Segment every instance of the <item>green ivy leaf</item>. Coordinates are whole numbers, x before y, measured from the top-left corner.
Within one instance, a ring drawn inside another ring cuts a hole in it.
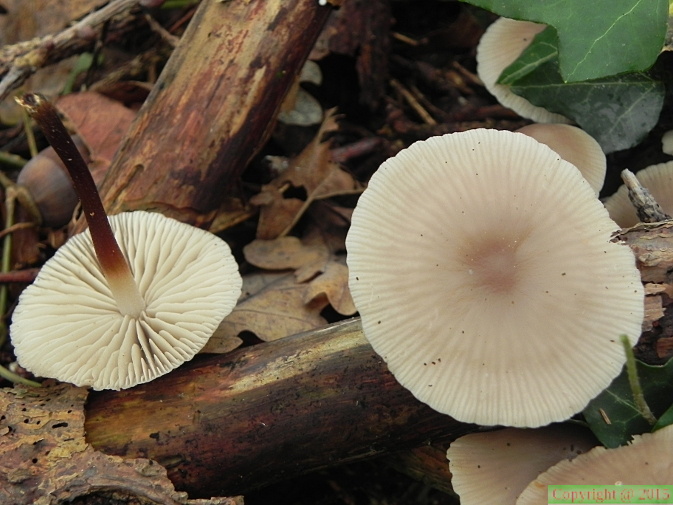
[[[513,63],[504,69],[497,82],[504,85],[512,85],[518,80],[531,73],[541,65],[547,62],[558,62],[557,35],[554,27],[549,27],[537,34],[531,43]]]
[[[602,444],[609,448],[617,447],[630,441],[633,435],[649,432],[653,429],[646,420],[642,417],[635,404],[626,372],[624,369],[607,389],[589,403],[583,412],[585,418],[593,432]],[[663,366],[650,366],[636,360],[637,368],[645,399],[656,417],[661,417],[657,424],[661,423],[663,418],[662,414],[671,407],[673,400],[673,358]]]
[[[663,84],[642,73],[619,75],[585,82],[571,83],[564,83],[556,67],[556,60],[552,58],[519,79],[511,87],[513,92],[524,97],[532,103],[568,117],[596,139],[606,153],[629,148],[638,144],[656,124],[663,105],[665,90]]]
[[[652,430],[653,431],[660,429],[673,424],[673,405],[663,413],[654,426]]]
[[[559,41],[560,69],[563,80],[568,82],[589,80],[627,72],[636,72],[648,69],[655,61],[662,48],[666,32],[669,4],[668,0],[566,0],[562,2],[546,2],[526,0],[462,0],[509,18],[532,21],[550,25],[557,29]]]

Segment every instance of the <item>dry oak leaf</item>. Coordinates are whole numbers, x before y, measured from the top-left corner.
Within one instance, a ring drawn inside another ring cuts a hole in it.
[[[294,269],[297,282],[304,282],[325,271],[326,267],[331,255],[329,250],[325,244],[305,245],[299,238],[292,236],[286,236],[271,240],[263,240],[257,239],[252,241],[243,248],[245,259],[254,266],[268,270],[279,270]]]
[[[114,155],[135,116],[135,112],[116,101],[96,92],[87,91],[65,95],[59,98],[56,104],[58,108],[68,119],[89,149],[91,160],[90,169],[98,186],[102,181]]]
[[[349,316],[355,314],[357,310],[354,304],[348,285],[348,269],[345,263],[345,256],[339,256],[328,263],[323,273],[318,276],[307,285],[307,289],[304,295],[304,302],[308,304],[314,303],[324,297],[329,303],[339,314]]]
[[[298,284],[292,272],[251,274],[243,277],[243,294],[235,309],[221,323],[217,333],[220,338],[238,337],[244,331],[252,332],[261,340],[270,341],[323,326],[328,322],[319,314],[327,305],[327,300],[317,300],[308,304],[304,303],[305,284]]]
[[[251,203],[261,207],[257,238],[270,239],[285,235],[289,232],[313,201],[339,195],[360,193],[363,188],[352,176],[333,161],[330,150],[332,141],[322,141],[324,134],[338,130],[335,109],[327,111],[325,119],[315,137],[298,156],[290,160],[288,168],[269,184],[263,186],[261,191],[251,199]],[[285,198],[285,192],[291,188],[303,188],[306,193],[306,199],[292,198]]]
[[[93,495],[101,499],[122,496],[131,503],[178,505],[239,505],[243,502],[238,498],[217,498],[210,500],[188,500],[186,492],[176,492],[162,465],[147,459],[125,459],[96,451],[84,440],[84,405],[88,390],[67,384],[57,384],[53,381],[46,381],[43,388],[31,388],[20,385],[0,390],[0,457],[0,502],[15,505],[52,505],[69,503],[76,499]]]
[[[337,257],[333,256],[321,236],[317,236],[315,243],[306,244],[296,237],[287,236],[271,240],[255,240],[245,246],[243,251],[247,261],[255,266],[269,270],[295,269],[295,278],[297,283],[305,283],[305,291],[302,298],[305,304],[313,306],[318,302],[327,300],[337,312],[343,315],[353,315],[356,311],[348,286],[348,271],[344,257]]]

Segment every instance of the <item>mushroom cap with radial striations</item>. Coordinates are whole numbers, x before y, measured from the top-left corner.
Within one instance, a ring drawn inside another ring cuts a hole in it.
[[[516,131],[525,134],[548,146],[557,153],[565,160],[576,166],[598,195],[604,184],[606,172],[606,157],[599,143],[590,135],[578,127],[566,124],[539,123],[525,126]]]
[[[610,449],[598,447],[569,461],[563,461],[553,466],[533,480],[521,494],[515,504],[520,505],[547,504],[547,485],[554,485],[670,485],[673,481],[673,424],[654,432],[634,436],[632,442],[628,445]],[[634,498],[633,503],[640,501]]]
[[[125,389],[151,380],[172,370],[191,358],[204,346],[223,318],[231,312],[241,292],[241,277],[228,245],[213,234],[156,213],[137,211],[110,216],[109,220],[124,255],[128,260],[146,307],[137,318],[121,314],[98,264],[88,230],[69,239],[42,268],[35,281],[21,293],[10,330],[18,362],[37,376],[50,377],[82,386],[91,386],[95,389]]]
[[[541,123],[572,123],[569,119],[559,114],[550,112],[542,107],[536,106],[524,98],[512,92],[509,86],[496,83],[503,71],[516,60],[537,35],[545,29],[546,25],[525,21],[520,21],[507,18],[499,18],[489,26],[481,38],[477,48],[477,73],[487,90],[504,106],[511,109],[522,117]]]
[[[651,165],[635,174],[639,182],[647,189],[662,208],[665,213],[673,216],[673,160],[669,162]],[[637,213],[628,196],[628,191],[625,185],[621,185],[618,190],[605,201],[605,206],[614,221],[623,228],[631,227],[640,222]]]
[[[619,336],[625,333],[634,344],[640,332],[644,309],[643,288],[631,249],[610,239],[617,227],[580,172],[548,147],[527,136],[507,131],[480,129],[418,141],[381,165],[357,203],[346,241],[350,289],[361,316],[365,336],[399,382],[427,405],[460,421],[488,425],[535,427],[566,419],[581,410],[619,374],[625,359]]]
[[[459,438],[453,442],[447,452],[447,456],[452,477],[451,482],[453,489],[460,497],[461,505],[514,505],[519,494],[539,475],[561,460],[574,458],[596,446],[596,440],[589,430],[571,425],[553,425],[537,429],[508,428],[496,431],[470,434]]]

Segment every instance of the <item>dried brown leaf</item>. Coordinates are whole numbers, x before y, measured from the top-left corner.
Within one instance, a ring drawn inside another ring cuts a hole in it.
[[[243,250],[246,260],[255,266],[269,270],[276,270],[295,269],[295,275],[298,282],[304,282],[319,273],[323,272],[330,257],[330,252],[325,244],[305,245],[298,237],[287,236],[271,240],[255,240],[245,246]]]
[[[96,92],[80,92],[62,96],[56,103],[59,110],[67,117],[89,149],[91,159],[90,168],[96,182],[100,184],[110,163],[124,136],[135,116],[135,112],[118,102]]]
[[[290,160],[289,167],[268,185],[263,186],[262,191],[251,200],[253,204],[261,206],[257,237],[261,239],[271,239],[285,235],[289,232],[313,201],[343,194],[353,194],[361,191],[362,187],[352,176],[332,160],[330,150],[331,142],[322,140],[325,134],[338,129],[337,116],[334,109],[328,111],[319,131],[311,143],[296,157]],[[307,195],[306,200],[295,198],[285,198],[284,193],[291,188],[303,188]]]
[[[328,263],[323,273],[318,276],[308,284],[304,297],[304,303],[312,303],[322,298],[326,298],[331,306],[340,314],[345,315],[353,315],[357,310],[354,305],[348,286],[348,269],[345,263],[345,257],[341,256]]]
[[[253,333],[259,338],[266,341],[276,340],[286,336],[320,327],[326,324],[326,320],[319,315],[322,309],[327,306],[327,300],[317,300],[309,304],[304,303],[305,284],[298,283],[292,272],[271,274],[254,274],[243,277],[243,291],[246,296],[225,319],[219,327],[222,337],[237,337],[241,332],[248,331]]]

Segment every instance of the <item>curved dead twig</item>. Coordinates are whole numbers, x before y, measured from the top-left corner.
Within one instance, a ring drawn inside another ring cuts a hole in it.
[[[101,36],[105,24],[111,21],[117,21],[122,22],[132,16],[134,11],[139,6],[139,0],[114,0],[96,11],[92,12],[76,23],[57,34],[52,34],[0,48],[0,75],[2,79],[0,83],[0,101],[5,99],[10,92],[20,86],[31,75],[39,69],[76,54],[89,47]]]

